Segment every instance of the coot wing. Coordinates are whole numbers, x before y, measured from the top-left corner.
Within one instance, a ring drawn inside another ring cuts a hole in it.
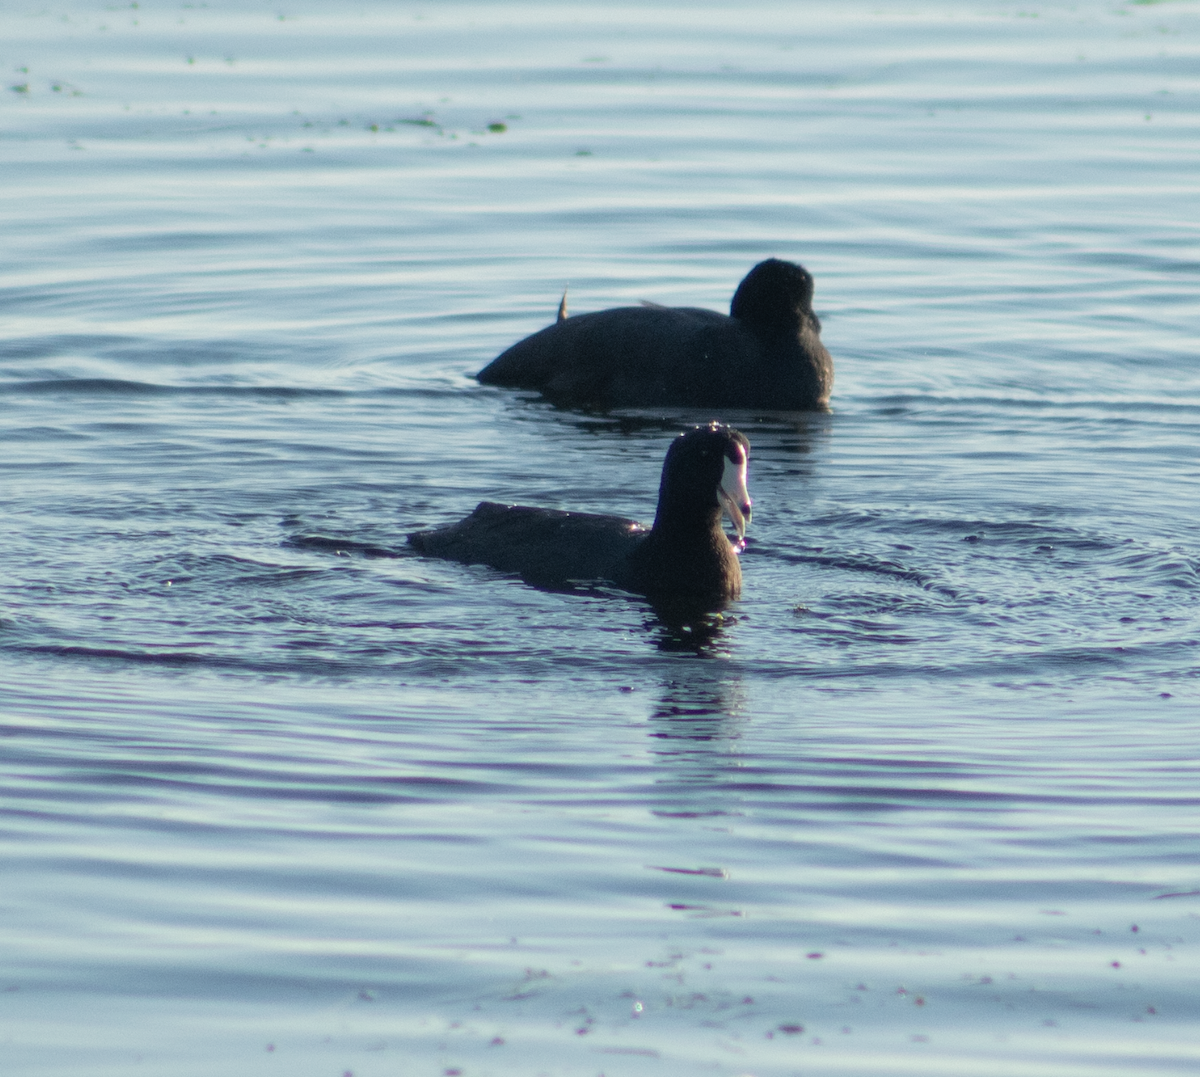
[[[545,587],[571,587],[575,582],[605,580],[622,587],[629,581],[629,558],[649,530],[642,525],[622,517],[484,502],[464,519],[443,528],[408,535],[409,542],[422,553],[520,574],[526,582]]]
[[[477,375],[481,383],[541,391],[550,401],[566,407],[711,406],[738,395],[738,383],[759,361],[759,345],[736,321],[717,312],[696,308],[628,307],[575,316],[548,327],[513,345]]]

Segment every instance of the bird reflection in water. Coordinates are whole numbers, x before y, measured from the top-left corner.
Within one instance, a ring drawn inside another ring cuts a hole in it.
[[[662,771],[655,780],[652,813],[660,818],[695,819],[740,814],[742,809],[739,788],[741,761],[739,743],[749,696],[737,672],[730,676],[727,665],[687,663],[681,677],[664,682],[650,721],[651,751]],[[717,678],[710,674],[720,669]]]
[[[645,621],[645,627],[653,636],[659,650],[670,653],[690,653],[702,657],[729,657],[730,651],[726,633],[736,624],[738,619],[722,610],[691,603],[658,603],[653,604],[654,617]]]
[[[711,758],[728,756],[732,742],[738,740],[748,706],[748,693],[739,673],[724,666],[699,666],[688,664],[678,676],[664,682],[660,690],[660,696],[650,716],[650,737],[675,743],[656,745],[655,752],[660,755],[692,756],[701,743],[710,746],[699,750],[700,754]]]

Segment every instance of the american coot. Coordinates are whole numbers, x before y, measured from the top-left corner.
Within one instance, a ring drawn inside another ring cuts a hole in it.
[[[741,572],[737,557],[752,510],[745,479],[750,444],[740,432],[716,422],[684,432],[672,442],[664,462],[655,521],[651,528],[621,517],[483,502],[467,518],[443,528],[409,534],[408,541],[421,553],[519,573],[528,583],[551,588],[564,588],[588,581],[605,581],[656,600],[722,602],[740,594]],[[736,547],[721,529],[722,510],[728,515],[739,537]]]
[[[699,308],[626,307],[569,317],[561,305],[557,322],[511,347],[476,375],[480,383],[540,391],[551,402],[564,407],[598,408],[667,406],[815,410],[827,408],[833,381],[832,359],[820,340],[820,322],[812,310],[813,278],[801,265],[770,258],[752,268],[733,295],[730,316]]]

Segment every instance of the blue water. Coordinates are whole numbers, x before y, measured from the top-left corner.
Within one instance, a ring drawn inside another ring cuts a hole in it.
[[[1159,1075],[1197,1072],[1200,974],[1200,607],[1200,184],[1200,6],[1193,2],[720,4],[158,4],[62,3],[0,11],[0,424],[0,1066],[7,1075],[561,1075]],[[745,270],[768,255],[805,263],[837,373],[831,414],[724,414],[750,437],[753,511],[742,599],[706,634],[669,628],[630,595],[542,593],[491,570],[413,557],[403,535],[459,517],[484,498],[651,518],[663,452],[676,431],[710,413],[579,415],[471,379],[505,346],[551,321],[565,285],[575,313],[641,300],[724,309]]]

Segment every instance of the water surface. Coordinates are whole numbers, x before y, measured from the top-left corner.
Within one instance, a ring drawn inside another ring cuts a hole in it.
[[[1200,886],[1196,863],[1200,520],[1200,235],[1196,172],[1200,11],[1195,3],[547,4],[167,5],[66,3],[0,14],[0,230],[1,506],[0,1060],[16,1074],[598,1074],[1127,1075],[1195,1072]],[[665,446],[698,413],[579,415],[471,379],[507,344],[551,321],[564,286],[574,312],[643,300],[724,309],[745,270],[768,255],[805,263],[838,372],[831,414],[724,414],[750,436],[754,512],[742,600],[706,632],[668,627],[641,600],[613,592],[546,594],[492,571],[412,557],[404,533],[459,517],[484,497],[650,518]]]

